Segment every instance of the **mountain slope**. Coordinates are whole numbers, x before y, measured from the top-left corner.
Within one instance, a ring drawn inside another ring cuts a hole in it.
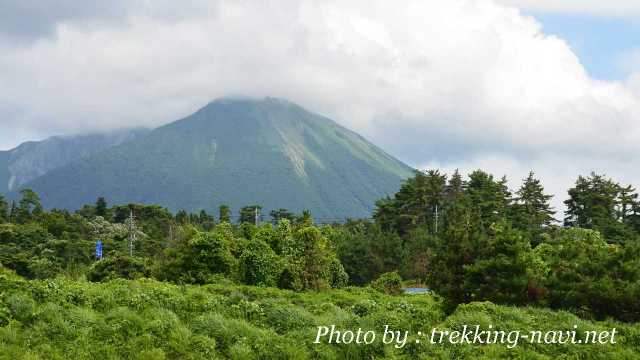
[[[39,177],[56,168],[63,166],[81,158],[87,157],[112,147],[145,135],[150,130],[142,129],[128,129],[104,133],[74,136],[58,136],[39,141],[26,142],[9,151],[0,151],[0,193],[14,190],[26,183]]]
[[[27,184],[41,194],[45,206],[75,209],[85,203],[93,202],[99,196],[105,196],[112,203],[140,202],[161,204],[172,209],[212,210],[221,204],[229,204],[234,211],[245,205],[259,203],[266,209],[287,208],[298,212],[308,208],[316,217],[333,218],[369,216],[376,199],[396,191],[401,181],[411,174],[411,169],[354,133],[323,117],[311,113],[294,104],[283,100],[268,98],[263,100],[225,99],[215,101],[188,117],[154,130],[144,137],[123,144],[55,170]]]

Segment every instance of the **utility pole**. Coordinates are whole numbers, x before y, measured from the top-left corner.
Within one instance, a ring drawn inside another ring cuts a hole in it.
[[[438,219],[439,221],[438,214],[438,205],[436,202],[435,207],[435,233],[439,232],[438,231]]]
[[[129,250],[129,254],[132,258],[133,254],[133,249],[135,238],[135,226],[134,221],[133,210],[134,209],[130,208],[129,227],[129,240],[128,244]]]
[[[255,206],[254,209],[254,223],[256,227],[259,225],[259,221],[258,206]]]

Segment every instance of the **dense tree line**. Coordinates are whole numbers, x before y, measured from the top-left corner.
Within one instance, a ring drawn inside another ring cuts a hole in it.
[[[136,204],[108,207],[105,198],[99,198],[94,205],[87,205],[74,213],[64,210],[43,211],[38,195],[30,190],[23,190],[21,201],[10,209],[4,199],[0,199],[0,205],[3,210],[0,217],[0,264],[27,278],[51,278],[62,274],[73,277],[84,276],[93,281],[103,281],[115,278],[129,278],[152,277],[178,283],[206,284],[224,278],[249,285],[270,286],[299,290],[338,287],[346,285],[348,278],[328,237],[332,231],[331,227],[319,228],[314,225],[308,213],[295,216],[283,209],[272,213],[273,223],[255,224],[255,215],[260,206],[249,206],[240,210],[240,223],[230,224],[230,212],[227,206],[221,206],[218,221],[204,210],[197,213],[188,213],[182,210],[173,215],[167,209],[153,205],[149,206]],[[104,259],[96,260],[94,251],[97,240],[103,242]],[[128,253],[131,240],[133,257]]]
[[[225,279],[239,283],[298,290],[372,284],[374,288],[390,293],[398,293],[404,279],[427,286],[444,298],[450,310],[462,303],[485,300],[503,304],[544,306],[571,310],[584,316],[601,318],[612,316],[628,321],[640,320],[640,203],[635,189],[597,174],[579,177],[568,193],[564,221],[560,222],[540,181],[531,172],[516,189],[511,190],[505,177],[497,178],[479,169],[464,177],[456,171],[451,177],[436,170],[418,172],[404,183],[396,194],[377,202],[373,220],[350,220],[343,224],[316,226],[310,213],[295,214],[285,209],[271,210],[269,222],[262,222],[261,205],[244,206],[235,218],[228,206],[219,206],[217,217],[203,210],[193,213],[181,210],[174,214],[159,206],[134,204],[110,206],[103,197],[73,213],[65,210],[44,211],[36,193],[25,188],[19,201],[9,203],[0,197],[0,263],[26,278],[49,278],[63,275],[101,281],[117,278],[151,277],[176,283],[207,284]],[[97,239],[103,243],[104,258],[98,261],[93,254]],[[128,254],[131,241],[134,256]]]
[[[398,270],[402,277],[423,283],[445,298],[451,308],[470,301],[487,300],[502,304],[547,306],[571,310],[587,316],[604,317],[611,316],[630,321],[640,320],[640,256],[638,216],[640,210],[637,192],[630,186],[624,186],[597,174],[579,178],[568,192],[564,224],[555,220],[555,213],[550,204],[551,197],[531,172],[514,192],[509,191],[506,178],[497,179],[484,171],[473,171],[465,180],[457,171],[450,177],[435,170],[417,173],[406,181],[395,195],[377,202],[373,222],[350,222],[339,228],[336,240],[339,256],[353,283],[364,284],[374,280],[382,273]]]

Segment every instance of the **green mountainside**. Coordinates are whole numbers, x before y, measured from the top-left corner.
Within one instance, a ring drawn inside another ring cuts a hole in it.
[[[39,192],[46,207],[75,209],[104,195],[110,203],[157,203],[174,210],[213,210],[222,204],[229,204],[234,212],[244,205],[261,204],[265,215],[270,209],[285,208],[294,211],[310,210],[314,216],[321,218],[336,218],[369,216],[376,200],[396,191],[402,180],[411,175],[412,169],[390,156],[355,133],[344,128],[327,118],[311,113],[296,105],[281,99],[266,98],[261,100],[245,99],[222,99],[212,102],[192,115],[152,131],[144,137],[135,139],[56,169],[24,185]]]
[[[95,134],[72,136],[56,136],[40,141],[34,141],[26,142],[11,150],[5,151],[0,151],[0,193],[15,190],[28,182],[45,174],[54,169],[61,167],[81,158],[87,157],[128,141],[144,136],[150,130],[144,129],[127,129]]]

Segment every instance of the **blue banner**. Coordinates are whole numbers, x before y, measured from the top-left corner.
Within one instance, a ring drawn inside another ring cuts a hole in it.
[[[101,240],[98,240],[96,244],[95,255],[97,259],[102,259],[102,244]]]

